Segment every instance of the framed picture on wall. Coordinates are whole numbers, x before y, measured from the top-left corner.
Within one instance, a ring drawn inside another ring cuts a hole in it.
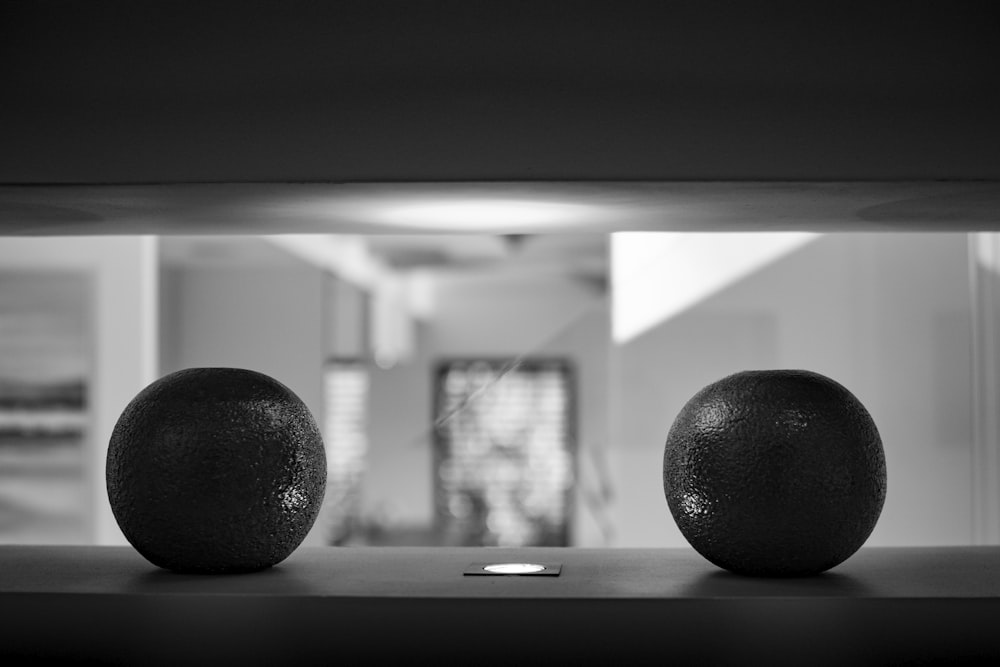
[[[89,420],[87,409],[91,349],[89,325],[90,283],[85,275],[67,272],[0,271],[0,543],[88,543],[89,528],[88,499],[84,452]]]

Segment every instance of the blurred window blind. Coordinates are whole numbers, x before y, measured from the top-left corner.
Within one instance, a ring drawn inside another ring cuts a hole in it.
[[[558,359],[528,359],[511,363],[507,361],[475,359],[442,362],[436,374],[435,401],[435,514],[446,544],[496,546],[564,546],[569,544],[569,521],[575,469],[574,386],[569,362]]]
[[[324,375],[325,424],[324,433],[328,470],[326,491],[323,510],[320,517],[329,543],[340,544],[347,541],[356,522],[362,477],[365,469],[368,446],[368,417],[369,371],[362,361],[336,359],[327,363]]]

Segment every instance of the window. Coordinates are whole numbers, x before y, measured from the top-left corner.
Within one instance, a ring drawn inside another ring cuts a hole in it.
[[[369,371],[362,361],[337,359],[327,364],[324,380],[325,422],[323,431],[328,466],[327,485],[321,519],[327,542],[331,544],[342,544],[349,538],[356,518],[368,446],[367,426],[369,379]]]
[[[500,546],[564,546],[568,544],[575,465],[575,438],[573,432],[573,385],[569,363],[563,360],[528,359],[515,362],[496,360],[458,360],[442,363],[436,373],[434,447],[435,485],[435,514],[446,544]]]

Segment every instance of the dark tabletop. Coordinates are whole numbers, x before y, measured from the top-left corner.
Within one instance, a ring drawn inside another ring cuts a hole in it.
[[[723,572],[689,549],[465,548],[302,548],[274,568],[253,574],[218,576],[172,574],[152,566],[129,547],[81,547],[1,546],[0,551],[0,661],[4,663],[97,662],[103,664],[332,664],[348,656],[357,664],[684,664],[733,665],[1000,664],[1000,547],[866,548],[826,574],[795,579],[752,579]],[[464,576],[470,566],[501,562],[527,562],[561,566],[560,576]]]
[[[329,597],[467,598],[485,597],[524,598],[683,599],[817,597],[854,598],[1000,598],[1000,547],[865,548],[834,569],[817,576],[780,579],[759,579],[733,575],[717,568],[689,549],[662,549],[311,547],[300,548],[278,566],[257,573],[234,575],[181,575],[162,570],[148,563],[130,547],[59,546],[0,546],[0,593],[65,593],[99,595],[223,595]],[[462,576],[471,565],[504,562],[561,563],[560,576]]]

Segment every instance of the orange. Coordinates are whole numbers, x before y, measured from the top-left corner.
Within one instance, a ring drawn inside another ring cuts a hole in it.
[[[320,432],[308,408],[292,391],[275,379],[254,371],[234,368],[193,368],[166,375],[142,390],[123,411],[110,438],[106,469],[107,489],[113,513],[124,535],[140,554],[159,567],[181,572],[204,573],[247,572],[267,568],[286,558],[304,540],[321,507],[326,485],[326,456]]]
[[[681,410],[668,433],[663,458],[663,484],[668,506],[684,538],[704,557],[719,567],[741,574],[760,576],[795,576],[815,574],[830,569],[853,555],[869,537],[877,522],[885,500],[887,477],[883,447],[878,430],[868,411],[852,393],[832,379],[806,370],[764,370],[738,372],[702,388]]]

